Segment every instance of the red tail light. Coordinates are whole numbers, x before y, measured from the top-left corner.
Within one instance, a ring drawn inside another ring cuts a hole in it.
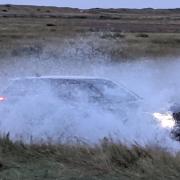
[[[6,98],[4,96],[0,96],[0,102],[4,101]]]

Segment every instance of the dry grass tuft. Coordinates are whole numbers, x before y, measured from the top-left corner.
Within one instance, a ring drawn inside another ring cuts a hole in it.
[[[34,179],[35,177],[39,179],[61,179],[59,178],[68,179],[72,178],[79,179],[118,179],[122,178],[127,179],[180,179],[180,154],[173,155],[160,147],[142,147],[136,144],[131,147],[118,143],[113,142],[113,140],[104,139],[98,145],[90,146],[80,141],[74,144],[55,144],[57,145],[49,144],[30,144],[28,145],[21,142],[12,142],[7,135],[6,137],[0,139],[0,176],[4,179],[11,179],[15,178],[17,173],[20,179]]]

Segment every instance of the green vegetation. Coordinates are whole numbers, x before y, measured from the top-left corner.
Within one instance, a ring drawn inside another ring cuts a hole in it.
[[[68,144],[59,144],[55,145],[49,144],[36,144],[26,145],[21,142],[12,142],[8,136],[0,139],[0,179],[5,180],[19,179],[25,180],[36,179],[40,180],[67,179],[79,179],[88,180],[111,179],[115,180],[124,179],[130,180],[146,179],[162,180],[169,179],[175,180],[180,178],[180,154],[172,155],[162,148],[155,146],[140,147],[139,145],[134,145],[130,148],[120,143],[114,143],[112,140],[104,139],[100,144],[93,147],[89,146],[82,142],[78,142],[72,145]]]

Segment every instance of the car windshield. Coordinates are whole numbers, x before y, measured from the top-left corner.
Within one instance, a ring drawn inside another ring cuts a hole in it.
[[[118,86],[112,82],[108,80],[94,79],[54,79],[46,78],[42,79],[38,78],[31,78],[33,79],[14,80],[11,84],[4,92],[5,95],[10,96],[18,96],[35,95],[44,93],[48,93],[50,92],[61,98],[67,98],[73,100],[73,99],[81,97],[90,99],[95,98],[93,99],[108,98],[117,98],[123,100],[134,100],[134,97],[123,88]]]

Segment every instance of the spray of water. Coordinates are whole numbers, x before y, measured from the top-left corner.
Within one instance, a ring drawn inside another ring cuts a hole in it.
[[[13,64],[6,64],[2,67],[7,71],[6,76],[10,77],[21,76],[33,76],[37,73],[41,75],[76,76],[86,76],[110,79],[118,84],[123,83],[126,87],[139,95],[142,100],[136,113],[127,111],[128,117],[126,121],[122,121],[122,117],[120,117],[111,112],[105,111],[98,106],[92,106],[85,101],[82,101],[75,105],[69,104],[58,100],[48,92],[45,99],[40,98],[27,97],[17,105],[6,120],[0,118],[2,129],[11,133],[13,138],[21,137],[25,140],[31,136],[38,140],[51,138],[49,139],[56,141],[65,137],[80,137],[90,142],[96,142],[104,137],[110,136],[121,141],[128,143],[136,142],[142,145],[149,143],[156,144],[169,149],[176,150],[180,150],[180,144],[170,138],[170,132],[173,125],[171,120],[165,123],[166,119],[162,117],[160,121],[156,119],[159,113],[168,113],[170,106],[175,103],[179,102],[180,98],[180,79],[179,77],[180,59],[172,59],[156,60],[144,59],[133,61],[129,61],[122,63],[107,61],[102,61],[102,58],[98,56],[97,59],[101,58],[101,60],[91,61],[78,60],[78,64],[75,60],[60,59],[55,60],[39,61],[35,62],[36,60],[32,58],[27,61],[22,60]],[[19,64],[24,68],[17,71]],[[44,117],[37,121],[37,115]],[[38,111],[39,107],[43,107],[44,111]],[[5,80],[4,74],[2,72],[2,79]]]

